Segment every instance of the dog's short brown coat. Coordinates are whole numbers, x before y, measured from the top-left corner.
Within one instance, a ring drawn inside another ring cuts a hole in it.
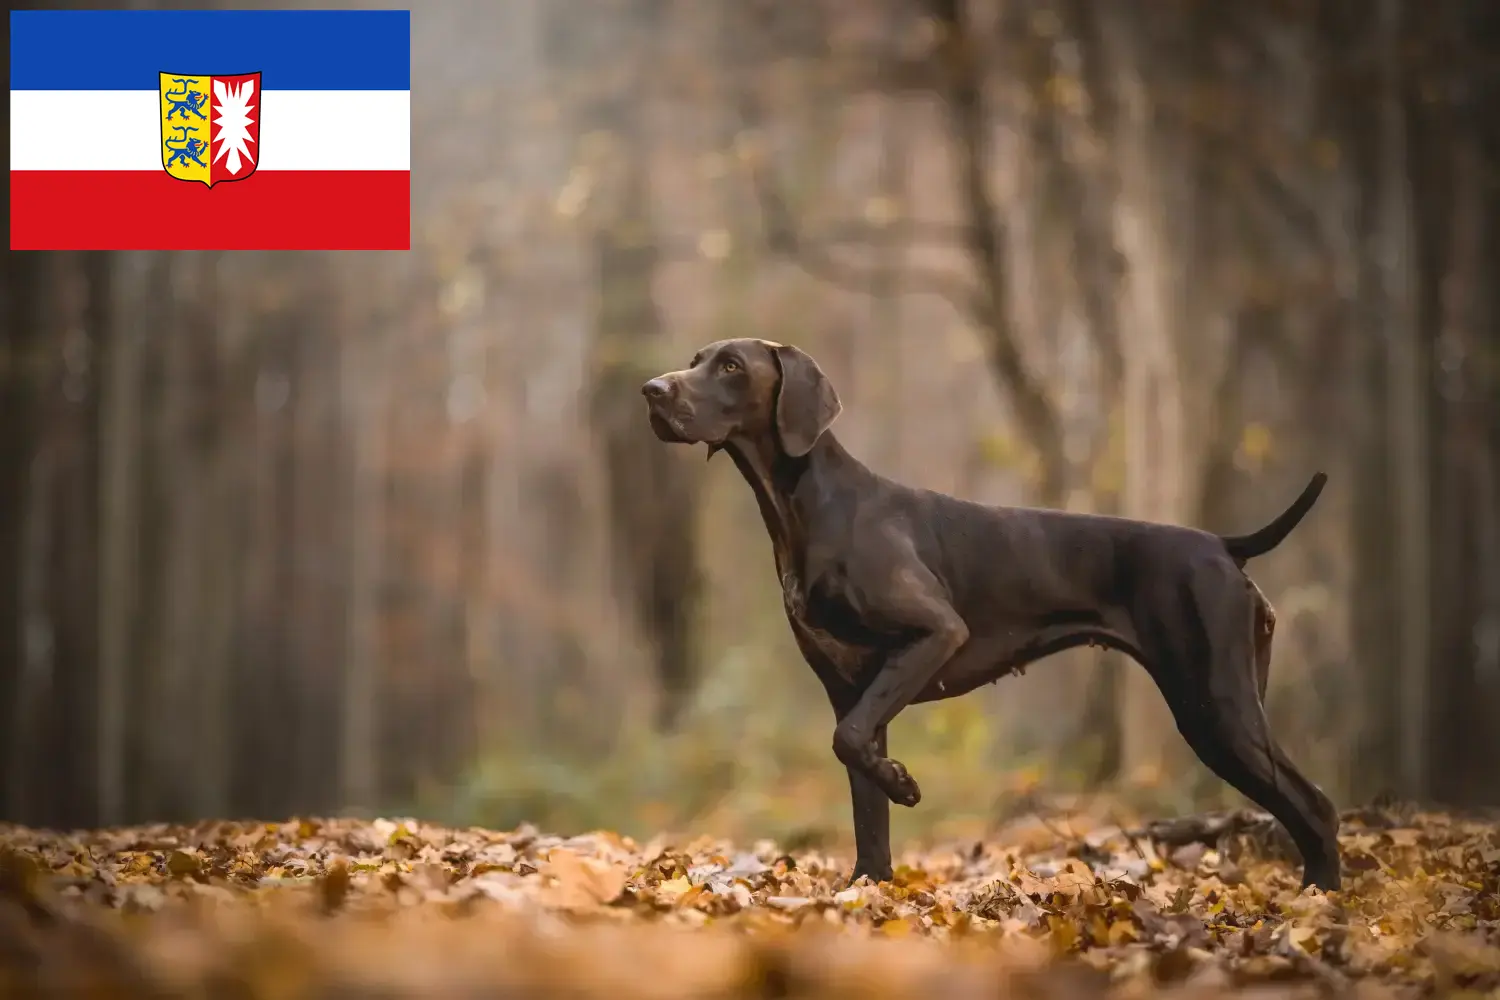
[[[1312,508],[1326,479],[1320,472],[1286,511],[1253,535],[1226,537],[1191,528],[1043,509],[988,506],[889,481],[860,464],[828,430],[842,409],[836,390],[811,357],[794,347],[749,338],[714,343],[699,351],[687,368],[654,378],[643,386],[652,428],[663,442],[702,443],[728,453],[753,491],[771,540],[788,620],[799,648],[828,693],[836,718],[832,748],[850,775],[857,857],[853,877],[890,878],[889,801],[914,806],[921,792],[904,766],[887,755],[887,724],[909,704],[958,696],[1054,652],[1089,643],[1120,649],[1146,667],[1168,704],[1181,733],[1204,763],[1286,826],[1304,859],[1303,882],[1332,890],[1340,885],[1336,811],[1326,796],[1293,765],[1269,733],[1263,706],[1275,617],[1268,600],[1242,570],[1246,561],[1273,549]]]

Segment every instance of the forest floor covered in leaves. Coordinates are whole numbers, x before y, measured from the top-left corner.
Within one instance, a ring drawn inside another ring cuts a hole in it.
[[[1087,815],[1031,816],[982,841],[905,853],[892,884],[844,886],[852,858],[803,852],[791,857],[769,842],[736,845],[708,839],[636,841],[604,831],[565,839],[525,827],[509,832],[434,827],[409,820],[309,820],[143,827],[63,834],[0,826],[0,996],[223,997],[227,998],[398,997],[629,998],[1119,996],[1154,994],[1201,996],[1253,990],[1261,995],[1500,996],[1500,825],[1430,813],[1364,811],[1344,819],[1345,885],[1342,893],[1302,892],[1277,831],[1261,816],[1236,812],[1123,829]]]

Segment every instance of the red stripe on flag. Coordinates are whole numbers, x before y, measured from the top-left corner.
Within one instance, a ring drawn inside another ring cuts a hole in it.
[[[11,171],[11,249],[171,250],[208,249],[317,250],[410,249],[410,174],[405,171],[260,171],[245,180],[209,186],[174,179],[163,171]]]

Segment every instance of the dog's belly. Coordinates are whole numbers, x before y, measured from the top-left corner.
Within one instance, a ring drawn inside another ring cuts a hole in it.
[[[1136,643],[1128,631],[1102,619],[1081,617],[1075,620],[1058,621],[1007,628],[994,628],[975,635],[955,654],[914,701],[927,702],[955,697],[1022,670],[1030,664],[1055,653],[1085,645],[1094,645],[1117,649],[1137,658]]]
[[[954,697],[1018,671],[1037,660],[1066,649],[1089,644],[1112,647],[1138,657],[1129,620],[1120,612],[1088,610],[1057,610],[1000,620],[990,619],[979,628],[971,627],[971,639],[943,666],[914,701],[925,702]],[[914,632],[893,630],[887,622],[869,620],[845,594],[822,579],[808,593],[791,573],[782,576],[785,612],[801,653],[832,694],[834,690],[858,691],[896,654],[919,636]]]

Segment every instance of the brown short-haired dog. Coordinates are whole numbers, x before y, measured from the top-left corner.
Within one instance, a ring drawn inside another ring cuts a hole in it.
[[[754,339],[715,342],[699,351],[687,368],[653,378],[642,387],[652,428],[660,440],[726,450],[754,492],[771,540],[787,616],[798,646],[826,690],[836,717],[832,748],[851,778],[857,857],[852,878],[890,879],[889,800],[912,807],[921,796],[904,765],[886,755],[886,725],[909,704],[958,696],[1061,649],[1092,643],[1120,649],[1146,667],[1166,700],[1181,733],[1205,764],[1285,825],[1304,858],[1303,883],[1334,891],[1340,884],[1337,813],[1329,799],[1293,765],[1269,733],[1262,702],[1274,620],[1269,604],[1243,571],[1244,562],[1277,546],[1313,506],[1327,478],[1319,472],[1289,508],[1257,533],[1229,538],[1185,527],[1043,509],[988,506],[893,482],[865,468],[828,431],[842,409],[836,390],[812,358],[798,348]]]

